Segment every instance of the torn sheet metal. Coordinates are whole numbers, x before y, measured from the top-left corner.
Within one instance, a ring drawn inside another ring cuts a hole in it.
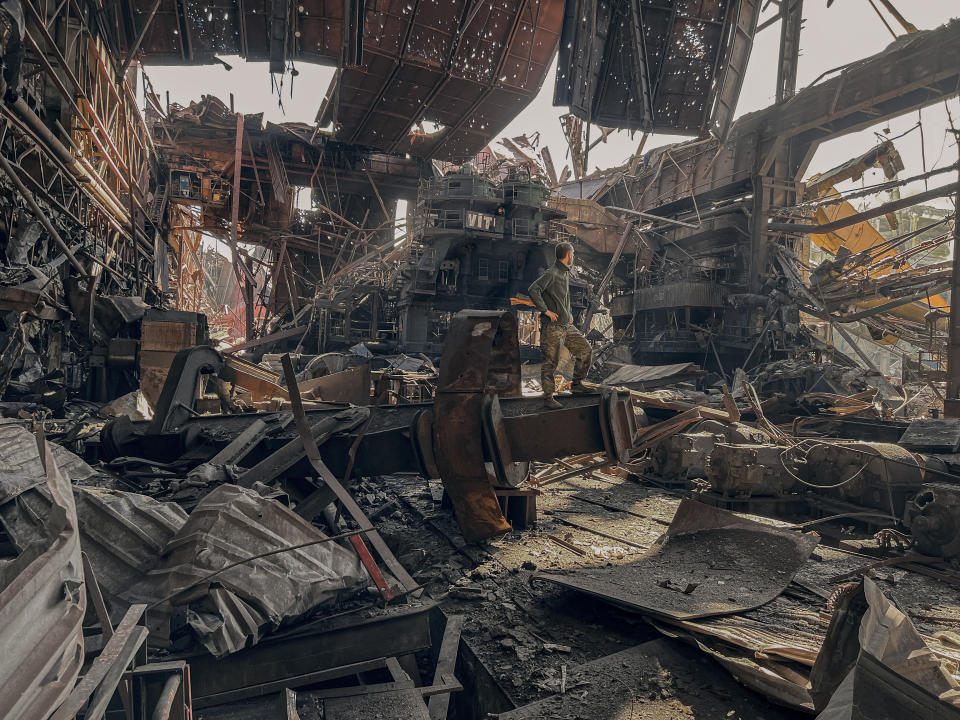
[[[203,498],[180,529],[165,545],[161,564],[129,591],[132,596],[165,599],[157,609],[170,614],[174,607],[184,607],[185,620],[211,654],[220,657],[257,642],[263,634],[304,615],[338,596],[341,591],[363,586],[368,578],[355,553],[331,541],[292,551],[273,554],[227,569],[208,580],[203,579],[211,573],[250,556],[325,538],[319,530],[282,505],[236,485],[222,485]]]
[[[364,586],[367,576],[354,552],[331,541],[241,564],[205,581],[204,577],[225,566],[256,554],[325,538],[322,533],[281,504],[234,485],[222,485],[202,499],[190,516],[174,503],[162,503],[143,495],[95,488],[74,488],[81,541],[96,573],[113,620],[120,618],[131,603],[146,603],[152,607],[147,619],[153,645],[170,646],[172,624],[189,626],[204,646],[219,657],[256,643],[263,634],[312,611],[345,590]],[[51,514],[51,494],[33,480],[36,466],[26,463],[27,470],[6,483],[0,475],[0,497],[16,493],[16,502],[0,503],[0,522],[17,549],[29,547],[40,539]],[[20,426],[0,425],[0,447],[7,447],[5,428],[12,427],[32,438]],[[77,457],[74,463],[81,472],[85,463]]]
[[[853,667],[840,684],[824,711],[818,716],[818,720],[889,720],[911,717],[934,718],[960,718],[960,684],[947,672],[938,656],[929,648],[906,615],[893,605],[872,580],[863,578],[863,591],[868,606],[860,624],[859,638],[860,652]],[[824,651],[834,654],[840,652],[840,648],[828,648],[825,644]]]
[[[319,400],[327,402],[344,402],[359,406],[371,405],[371,370],[370,365],[361,365],[325,375],[298,383],[303,397],[309,400]]]
[[[82,547],[92,564],[112,620],[118,623],[131,603],[152,601],[153,596],[139,597],[130,594],[130,588],[158,565],[165,545],[186,522],[187,515],[176,503],[162,503],[144,495],[93,487],[84,488],[73,485],[73,495]],[[19,489],[15,503],[0,504],[0,523],[13,544],[21,549],[43,538],[45,520],[51,514],[52,496],[45,486],[34,486]],[[72,481],[97,476],[97,472],[77,456],[64,448],[48,443],[63,475]],[[158,629],[156,613],[151,613],[150,622],[153,630]]]
[[[685,380],[691,377],[695,377],[703,374],[699,366],[690,362],[664,365],[623,365],[618,368],[603,381],[605,385],[624,385],[636,383],[641,384],[649,382],[667,380]]]
[[[165,546],[184,525],[188,516],[177,504],[160,502],[140,494],[92,488],[75,488],[75,494],[83,548],[91,563],[108,606],[112,621],[118,622],[128,606],[135,602],[150,602],[155,599],[152,594],[140,597],[131,594],[130,589],[159,564]],[[159,618],[152,611],[147,618],[151,632],[156,631]]]
[[[604,126],[684,135],[713,133],[723,136],[732,120],[762,6],[757,0],[708,0],[694,3],[635,0],[600,2],[593,0],[566,0],[554,97],[554,105],[569,105],[575,116]]]
[[[59,472],[48,445],[43,444],[43,463],[36,438],[21,426],[3,422],[0,426],[0,447],[4,451],[0,482],[0,494],[5,506],[16,505],[18,496],[27,488],[44,486],[53,500],[52,510],[45,516],[40,537],[20,550],[18,557],[0,563],[0,648],[4,649],[0,667],[0,717],[11,720],[47,717],[72,690],[83,662],[82,622],[86,607],[76,513],[69,480]]]
[[[12,420],[0,420],[0,457],[4,458],[0,466],[0,504],[10,501],[29,489],[48,482],[38,453],[36,441],[32,434],[28,432],[18,423]]]
[[[543,574],[537,578],[590,594],[622,607],[668,620],[684,620],[736,613],[758,607],[772,600],[781,593],[818,544],[817,536],[800,534],[738,517],[732,513],[684,498],[680,504],[671,525],[654,550],[637,562],[596,569],[581,570],[565,575]]]
[[[679,628],[653,621],[652,625],[667,637],[683,639],[691,643],[722,666],[740,683],[782,705],[810,713],[814,712],[814,704],[806,685],[806,677],[793,670],[786,664],[757,659],[755,651],[733,646],[721,641],[694,633],[688,633]]]

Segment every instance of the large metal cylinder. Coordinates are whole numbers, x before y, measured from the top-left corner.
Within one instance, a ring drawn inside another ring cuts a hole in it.
[[[919,457],[897,445],[887,443],[843,442],[813,442],[790,453],[788,463],[793,465],[798,476],[812,485],[817,492],[858,505],[888,512],[896,518],[902,518],[908,501],[917,493],[923,482],[923,466]]]

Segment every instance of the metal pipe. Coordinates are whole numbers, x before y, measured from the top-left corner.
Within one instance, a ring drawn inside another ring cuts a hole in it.
[[[102,179],[89,171],[50,130],[31,109],[22,98],[18,98],[16,102],[9,106],[16,115],[48,148],[70,171],[80,182],[90,185],[91,192],[116,216],[119,209],[119,203],[107,193],[102,185]],[[122,211],[118,214],[122,217],[124,213]]]
[[[155,0],[143,27],[138,34],[133,45],[129,50],[118,72],[118,82],[123,79],[134,57],[138,52],[147,33],[150,28],[156,14],[161,3],[161,0]]]
[[[80,263],[54,227],[46,213],[42,211],[33,195],[23,183],[5,158],[0,154],[0,168],[11,180],[19,192],[26,201],[31,211],[78,272],[83,276],[87,276],[88,272]]]
[[[151,720],[169,720],[177,694],[181,684],[181,675],[175,672],[168,677],[161,691],[156,705],[151,716]]]
[[[60,160],[70,168],[75,167],[76,159],[69,151],[29,107],[21,96],[14,103],[8,105],[16,114],[47,146]]]
[[[701,224],[693,224],[636,210],[613,206],[605,206],[605,209],[609,211],[624,213],[679,226],[696,229],[700,228]]]
[[[108,189],[104,186],[101,178],[86,168],[35,114],[21,98],[16,103],[3,106],[3,111],[22,123],[21,130],[41,149],[45,148],[51,156],[49,160],[55,165],[59,163],[60,168],[71,177],[78,190],[84,194],[93,205],[103,212],[108,222],[119,231],[123,231],[117,217],[124,217]],[[46,200],[57,207],[58,211],[68,216],[78,224],[83,224],[78,218],[56,201],[50,198],[49,193],[32,178],[29,178]],[[78,153],[80,152],[58,121],[58,126]],[[19,166],[13,165],[16,170],[23,171]]]
[[[884,390],[892,397],[896,397],[903,398],[904,396],[888,381],[886,377],[873,362],[869,356],[862,350],[848,331],[830,317],[828,321],[833,329],[848,343],[868,368],[868,369],[877,374],[879,383]]]
[[[583,333],[588,335],[593,317],[600,304],[603,295],[619,260],[626,242],[635,224],[635,221],[628,221],[626,226],[619,240],[618,245],[613,254],[603,277],[588,308],[583,326]]]
[[[112,213],[117,231],[126,232],[121,225],[125,226],[127,222],[126,212],[120,204],[119,200],[105,183],[102,177],[94,171],[83,157],[83,152],[60,122],[59,120],[54,120],[55,124],[76,154],[73,158],[73,164],[69,167],[79,182],[90,185],[90,189],[96,199],[103,204],[105,212]],[[54,135],[54,140],[58,139]]]

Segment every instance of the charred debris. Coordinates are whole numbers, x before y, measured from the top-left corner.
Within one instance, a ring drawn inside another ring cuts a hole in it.
[[[946,161],[909,178],[897,139],[882,134],[872,149],[813,176],[808,167],[822,144],[955,97],[960,86],[960,21],[919,32],[888,0],[869,3],[896,37],[887,48],[797,88],[803,0],[542,0],[387,3],[2,0],[0,14],[3,78],[0,145],[0,719],[479,718],[960,718],[960,339],[949,301],[958,279],[958,165]],[[211,94],[179,106],[149,83],[150,66],[217,64],[232,56],[266,63],[278,79],[307,61],[337,68],[314,124],[269,122]],[[525,291],[565,240],[576,247],[572,313],[595,349],[589,394],[560,395],[562,410],[545,410],[539,396],[539,318]],[[781,30],[774,105],[737,117],[735,112],[755,35]],[[503,130],[546,82],[554,57],[566,162],[534,133],[503,138]],[[590,152],[623,132],[638,145],[624,165],[591,172]],[[648,133],[686,134],[690,140],[646,150]]]

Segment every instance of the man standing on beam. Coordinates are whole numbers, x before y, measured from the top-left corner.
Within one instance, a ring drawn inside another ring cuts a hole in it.
[[[540,332],[542,359],[541,380],[543,392],[543,404],[548,409],[561,409],[563,405],[554,398],[555,386],[555,372],[561,349],[564,345],[575,359],[571,392],[575,394],[591,393],[590,389],[582,383],[591,366],[592,350],[586,339],[573,324],[569,287],[569,279],[574,255],[573,246],[566,241],[556,245],[556,260],[554,265],[546,270],[529,288],[528,293],[534,305],[541,313],[541,328]]]

